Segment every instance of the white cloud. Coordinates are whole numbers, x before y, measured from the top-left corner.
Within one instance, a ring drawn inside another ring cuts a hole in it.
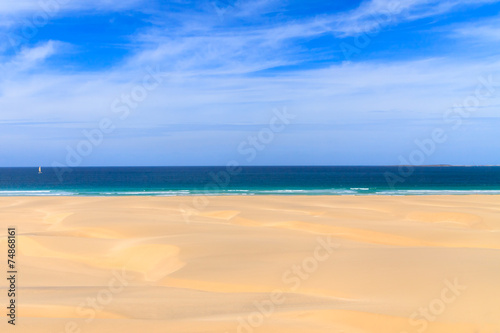
[[[23,63],[35,63],[44,60],[54,54],[56,49],[54,41],[49,41],[42,45],[32,48],[23,49],[19,56],[19,60]]]
[[[59,42],[50,40],[50,41],[38,45],[30,48],[27,47],[22,49],[17,55],[8,62],[2,65],[4,73],[10,73],[10,74],[30,69],[42,63],[47,59],[54,55],[59,50],[63,47],[64,43]]]
[[[114,0],[17,0],[15,1],[4,1],[0,2],[0,15],[17,15],[21,14],[26,15],[42,15],[42,13],[52,13],[76,10],[85,10],[89,9],[102,10],[120,10],[127,8],[135,7],[144,0],[124,0],[120,1]]]
[[[471,6],[477,6],[499,2],[499,0],[370,0],[364,2],[357,8],[348,13],[342,14],[332,17],[331,26],[332,31],[341,37],[351,36],[383,28],[388,25],[396,24],[401,22],[418,20],[423,18],[437,16],[454,10]]]
[[[469,24],[458,27],[454,30],[453,29],[452,37],[458,38],[462,38],[470,40],[476,42],[494,42],[500,40],[500,16],[495,17],[495,18]]]

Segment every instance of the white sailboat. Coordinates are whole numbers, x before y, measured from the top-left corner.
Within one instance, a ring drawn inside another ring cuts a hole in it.
[[[40,165],[39,167],[38,174],[42,174],[42,170]]]

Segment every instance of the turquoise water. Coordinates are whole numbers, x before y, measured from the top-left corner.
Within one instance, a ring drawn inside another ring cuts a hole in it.
[[[384,167],[338,166],[336,167],[249,167],[237,168],[215,167],[102,167],[64,169],[42,168],[42,174],[38,174],[38,168],[0,168],[0,196],[117,196],[136,195],[159,196],[210,195],[373,195],[377,194],[390,195],[461,194],[500,194],[500,167]]]

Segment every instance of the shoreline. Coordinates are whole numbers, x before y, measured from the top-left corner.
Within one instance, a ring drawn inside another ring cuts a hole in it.
[[[288,190],[266,191],[237,190],[236,193],[203,192],[185,193],[189,190],[171,191],[151,191],[137,192],[139,191],[125,192],[106,191],[100,192],[78,192],[72,193],[68,191],[64,191],[60,194],[53,193],[49,190],[23,191],[24,190],[8,191],[2,191],[14,194],[9,195],[3,195],[0,189],[0,198],[12,198],[27,197],[38,198],[43,197],[60,198],[111,197],[109,198],[134,197],[138,198],[151,197],[169,198],[176,197],[274,197],[360,197],[370,197],[374,196],[397,197],[453,196],[496,196],[500,195],[500,190],[391,190],[375,192],[360,188],[361,189],[343,190],[313,190],[307,194],[307,190]]]

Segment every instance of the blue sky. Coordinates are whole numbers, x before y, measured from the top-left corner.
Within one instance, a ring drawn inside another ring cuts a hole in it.
[[[424,164],[500,164],[500,0],[373,0],[357,1],[281,0],[152,1],[134,0],[20,0],[13,3],[0,4],[0,150],[0,166],[69,165],[73,166],[166,165],[224,165],[230,161],[253,165],[367,165]],[[277,133],[269,125],[277,111],[293,115],[293,120]],[[438,141],[432,138],[437,129],[447,138]],[[98,125],[106,121],[113,129],[105,132]],[[132,95],[131,105],[123,100]]]

